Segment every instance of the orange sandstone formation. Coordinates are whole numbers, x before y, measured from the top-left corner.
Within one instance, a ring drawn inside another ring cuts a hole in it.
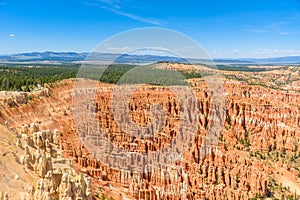
[[[31,171],[33,178],[26,178],[33,187],[34,194],[39,195],[46,184],[51,194],[51,187],[56,189],[55,198],[62,199],[61,192],[71,190],[65,194],[75,196],[75,191],[86,191],[82,199],[88,199],[90,184],[93,189],[93,198],[97,198],[103,192],[116,199],[248,199],[256,196],[260,197],[279,198],[283,195],[289,195],[300,194],[298,159],[300,154],[298,149],[299,139],[299,93],[270,89],[237,81],[225,80],[224,85],[226,92],[226,105],[223,129],[212,149],[205,141],[205,137],[212,122],[210,118],[212,110],[210,102],[210,95],[202,79],[195,79],[192,83],[198,101],[190,112],[199,112],[199,119],[194,119],[197,123],[196,135],[180,158],[171,165],[161,169],[150,167],[141,172],[133,172],[129,170],[113,168],[102,160],[94,156],[82,142],[77,133],[72,113],[73,80],[67,80],[47,86],[47,90],[34,93],[8,93],[0,97],[0,123],[11,131],[16,133],[14,144],[17,148],[23,148],[24,156],[20,165]],[[129,152],[143,153],[159,151],[168,145],[180,132],[180,105],[174,94],[168,89],[157,86],[145,86],[134,93],[129,102],[129,113],[133,122],[141,126],[148,126],[151,122],[151,104],[155,103],[161,106],[166,115],[162,128],[157,132],[149,132],[151,137],[143,138],[127,135],[114,120],[114,113],[111,106],[113,85],[99,83],[93,110],[103,133],[113,145],[118,146]],[[47,159],[57,159],[56,155],[50,153],[52,148],[63,151],[63,156],[70,164],[68,173],[58,172],[49,168],[50,163]],[[43,149],[42,157],[38,159],[33,155],[38,148]],[[72,167],[78,173],[86,174],[71,177]],[[60,176],[59,181],[51,181],[54,175]],[[83,183],[88,186],[81,188],[75,186]],[[9,188],[4,188],[3,192],[12,192]],[[28,125],[33,122],[39,127]],[[6,158],[2,157],[0,162],[5,162]],[[55,128],[60,131],[54,133]]]

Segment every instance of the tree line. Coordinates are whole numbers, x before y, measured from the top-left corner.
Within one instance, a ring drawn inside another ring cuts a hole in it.
[[[0,91],[20,91],[29,92],[41,86],[41,87],[46,83],[50,83],[65,79],[80,77],[93,79],[112,84],[120,83],[129,84],[136,84],[140,83],[142,84],[165,85],[185,85],[185,79],[202,77],[202,73],[194,71],[193,72],[181,71],[170,71],[157,69],[150,65],[148,66],[140,66],[121,64],[114,64],[107,66],[86,66],[80,69],[81,64],[73,64],[47,65],[38,64],[34,66],[33,64],[0,64]]]

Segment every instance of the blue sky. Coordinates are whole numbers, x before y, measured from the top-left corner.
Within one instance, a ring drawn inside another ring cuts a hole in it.
[[[209,55],[216,58],[257,57],[271,57],[293,55],[300,55],[300,0],[294,0],[188,0],[184,1],[170,0],[52,0],[37,1],[28,0],[0,0],[0,54],[40,51],[68,51],[85,52],[90,51],[103,41],[115,34],[135,28],[150,27],[159,27],[172,29],[183,33],[194,39],[205,48]]]

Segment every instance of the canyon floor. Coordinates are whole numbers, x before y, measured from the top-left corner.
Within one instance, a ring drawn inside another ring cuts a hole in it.
[[[116,120],[128,123],[128,118],[118,114],[113,105],[122,107],[121,102],[113,102],[117,85],[97,82],[95,94],[92,96],[93,106],[85,107],[87,91],[76,97],[76,79],[70,79],[48,84],[42,89],[32,92],[0,92],[0,199],[145,199],[149,200],[174,199],[300,199],[300,151],[299,147],[300,125],[300,68],[296,66],[268,66],[268,70],[255,71],[222,70],[218,71],[224,92],[224,104],[222,108],[213,104],[214,94],[209,91],[206,77],[189,79],[188,83],[197,98],[197,101],[188,98],[184,105],[169,87],[154,85],[144,85],[133,92],[128,101],[128,114],[131,122],[147,129],[143,129],[148,137],[139,137],[135,135],[128,135]],[[95,118],[97,126],[101,128],[101,134],[114,146],[119,147],[130,154],[148,154],[159,151],[169,146],[176,137],[182,137],[181,145],[185,147],[177,160],[163,167],[151,166],[136,172],[133,167],[144,164],[143,160],[128,161],[120,168],[116,167],[117,156],[113,158],[110,153],[97,155],[97,148],[106,150],[98,139],[92,149],[82,137],[96,137],[100,132],[90,125]],[[159,69],[193,71],[193,67],[185,64],[163,63]],[[186,143],[183,134],[183,118],[193,126],[194,136]],[[216,121],[222,125],[220,132],[211,144],[206,136],[216,127]],[[159,105],[165,115],[162,119],[158,112],[156,119],[151,114],[152,104]],[[86,109],[92,114],[76,116],[77,108]],[[210,72],[209,68],[201,66],[202,71]],[[214,117],[216,112],[220,118],[220,122]]]

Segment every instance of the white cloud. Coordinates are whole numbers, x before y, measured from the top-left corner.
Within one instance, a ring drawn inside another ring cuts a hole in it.
[[[134,20],[146,23],[157,25],[162,25],[162,22],[159,20],[155,19],[145,18],[140,16],[125,12],[121,11],[118,9],[109,8],[104,6],[99,6],[102,8],[110,11],[122,16],[124,16]]]
[[[85,5],[99,7],[103,9],[105,9],[114,13],[118,15],[124,16],[131,19],[142,22],[161,26],[163,23],[163,21],[156,19],[143,17],[132,13],[125,12],[121,10],[124,6],[124,4],[121,5],[120,1],[118,0],[99,0],[100,3],[85,3]]]
[[[249,50],[223,50],[217,51],[219,50],[214,50],[208,51],[211,57],[216,58],[270,58],[275,57],[294,56],[299,56],[300,54],[300,48],[299,50],[287,49],[269,49],[257,48],[259,49]]]
[[[300,31],[289,31],[291,32],[287,31],[283,31],[278,33],[281,35],[296,35],[300,34]]]
[[[256,49],[252,51],[249,51],[250,56],[251,55],[263,57],[273,57],[290,56],[295,56],[300,55],[300,50],[282,49]]]
[[[15,37],[15,34],[14,33],[10,33],[9,36],[10,37]]]
[[[273,33],[281,35],[285,35],[300,34],[300,31],[298,30],[288,30],[285,25],[287,25],[287,22],[285,21],[280,21],[272,24],[268,25],[264,27],[256,27],[254,28],[248,27],[245,29],[243,29],[243,31],[255,33]]]
[[[100,2],[111,5],[112,6],[116,8],[121,8],[120,3],[118,0],[100,0]]]
[[[111,47],[107,48],[108,50],[115,51],[119,51],[123,52],[124,51],[128,51],[132,49],[132,47],[125,46],[123,47]]]
[[[168,49],[161,47],[146,47],[144,48],[135,49],[134,51],[130,52],[129,53],[129,54],[134,55],[148,55],[165,56],[177,56]]]

